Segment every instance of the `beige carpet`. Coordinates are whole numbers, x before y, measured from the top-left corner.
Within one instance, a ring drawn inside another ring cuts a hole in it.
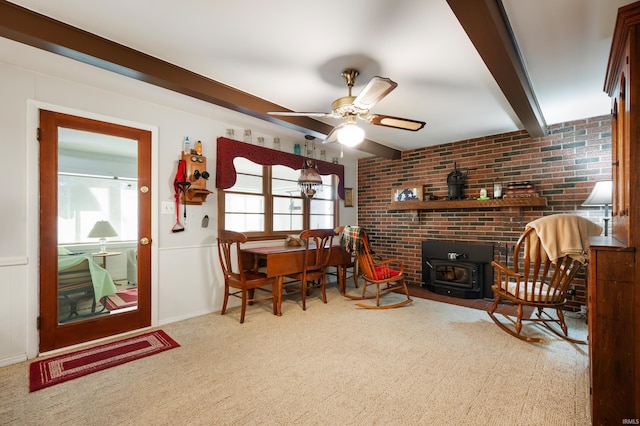
[[[421,299],[399,309],[380,311],[363,310],[344,298],[333,287],[328,290],[329,303],[325,305],[312,294],[304,313],[295,299],[284,300],[282,318],[271,315],[267,302],[249,307],[244,325],[239,324],[239,308],[230,309],[226,315],[212,314],[161,327],[182,347],[29,394],[27,362],[0,368],[0,424],[23,425],[113,425],[117,424],[274,425],[296,424],[325,425],[590,425],[587,346],[571,344],[533,325],[531,331],[548,337],[546,344],[527,344],[501,331],[483,311]],[[585,338],[587,328],[583,320],[568,319],[572,335]]]

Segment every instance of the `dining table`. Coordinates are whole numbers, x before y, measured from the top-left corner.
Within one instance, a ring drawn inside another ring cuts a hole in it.
[[[297,273],[303,271],[303,267],[305,246],[290,246],[285,243],[278,245],[247,247],[241,249],[243,265],[253,265],[253,270],[258,271],[259,268],[263,268],[267,276],[277,278],[277,316],[283,315],[281,307],[282,303],[283,281],[284,276]],[[341,295],[344,295],[345,291],[346,273],[346,266],[352,262],[351,254],[347,253],[339,244],[335,243],[332,246],[329,259],[327,266],[338,267],[338,281]],[[309,249],[315,249],[311,245]]]

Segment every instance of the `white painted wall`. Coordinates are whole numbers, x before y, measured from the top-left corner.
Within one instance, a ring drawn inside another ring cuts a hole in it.
[[[201,206],[188,206],[186,232],[172,233],[175,216],[159,213],[162,202],[173,201],[173,179],[183,137],[187,134],[193,142],[201,139],[211,175],[215,176],[215,140],[231,126],[238,133],[245,128],[253,129],[254,138],[264,136],[268,143],[276,135],[282,139],[282,149],[292,151],[293,144],[305,142],[302,135],[219,107],[7,40],[0,37],[0,175],[2,203],[0,209],[0,295],[0,366],[35,357],[38,353],[36,321],[38,314],[38,146],[36,134],[38,108],[46,108],[145,128],[153,131],[153,248],[152,325],[160,325],[220,310],[222,300],[222,280],[215,244],[217,229],[217,203],[215,193]],[[357,152],[345,152],[345,186],[357,188]],[[345,208],[340,202],[340,224],[357,224],[357,208]],[[210,216],[209,228],[201,228],[200,223],[204,213]],[[337,152],[328,147],[327,158],[340,156]],[[209,189],[215,191],[215,179],[210,179]]]

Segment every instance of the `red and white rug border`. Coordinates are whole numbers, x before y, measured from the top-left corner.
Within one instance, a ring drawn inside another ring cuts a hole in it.
[[[30,392],[38,390],[64,382],[89,374],[175,348],[181,346],[161,329],[93,347],[32,362],[30,366]],[[77,367],[65,369],[65,364],[82,358],[95,356],[108,351],[113,351],[138,344],[136,349],[112,356],[107,359],[99,359]],[[140,344],[147,344],[141,347]]]

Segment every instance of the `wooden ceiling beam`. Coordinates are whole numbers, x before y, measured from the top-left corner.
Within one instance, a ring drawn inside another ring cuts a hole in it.
[[[483,60],[528,133],[532,137],[542,137],[548,134],[548,129],[541,110],[530,82],[501,0],[446,0]]]
[[[0,0],[0,36],[50,52],[164,88],[291,129],[323,139],[332,130],[333,126],[308,117],[276,117],[268,115],[267,111],[290,111],[283,107],[141,52],[29,10],[4,0]],[[363,152],[390,159],[399,159],[402,152],[370,140],[366,140],[356,148]]]

